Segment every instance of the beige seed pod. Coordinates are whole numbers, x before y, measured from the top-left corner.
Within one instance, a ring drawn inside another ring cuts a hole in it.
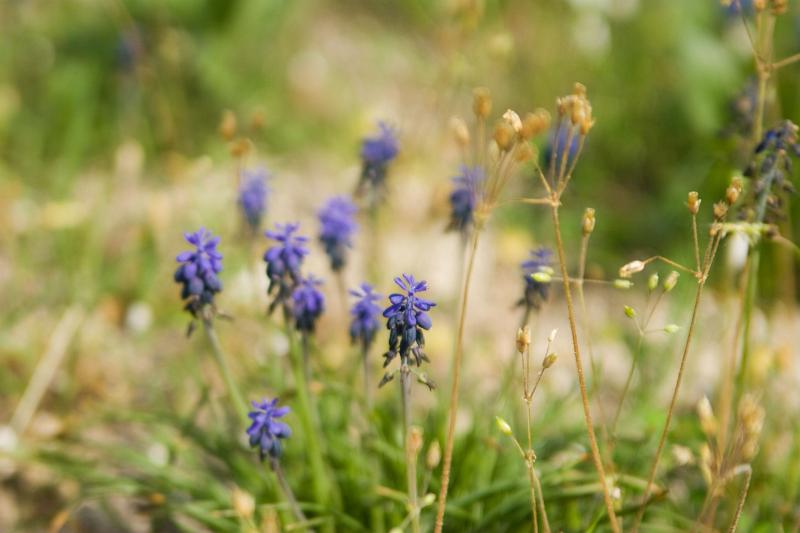
[[[488,88],[483,87],[479,87],[473,90],[473,111],[478,118],[485,119],[490,114],[492,107],[492,103],[491,94]]]

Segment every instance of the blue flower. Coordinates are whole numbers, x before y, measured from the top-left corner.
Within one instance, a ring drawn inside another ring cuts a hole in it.
[[[318,216],[321,226],[319,238],[323,245],[326,253],[330,257],[331,267],[335,272],[341,270],[345,263],[346,249],[352,247],[352,236],[357,228],[354,217],[358,209],[349,198],[342,196],[332,197],[320,210]]]
[[[552,132],[542,152],[542,168],[550,168],[552,164],[556,179],[562,166],[562,161],[569,138],[570,126],[565,127],[560,122],[555,131]],[[581,135],[573,134],[571,142],[569,147],[565,164],[564,173],[569,168],[577,154],[580,144]],[[555,154],[553,151],[555,145]]]
[[[410,355],[414,356],[414,362],[420,367],[422,360],[429,360],[423,351],[425,341],[423,331],[431,328],[432,322],[427,312],[437,304],[429,300],[423,298],[417,295],[427,290],[427,284],[424,280],[417,282],[413,276],[404,274],[394,280],[404,293],[394,293],[389,295],[390,305],[383,311],[383,315],[387,320],[387,328],[390,332],[388,350],[384,355],[384,368],[390,363],[395,356],[399,355],[401,359],[401,364],[408,364]]]
[[[451,216],[449,224],[447,228],[448,231],[459,231],[465,234],[472,225],[474,218],[474,211],[477,203],[479,191],[484,178],[484,174],[482,168],[478,166],[469,167],[465,165],[461,167],[461,173],[453,179],[454,185],[454,189],[449,197],[451,208]]]
[[[248,415],[252,422],[246,432],[249,437],[250,447],[259,447],[259,453],[262,460],[267,456],[276,459],[282,454],[282,445],[281,440],[291,436],[291,429],[287,424],[278,420],[290,412],[289,406],[277,407],[278,399],[270,400],[264,400],[260,403],[252,402],[253,409]]]
[[[300,269],[304,258],[309,252],[306,246],[308,238],[294,234],[299,228],[299,223],[289,223],[285,224],[276,224],[276,230],[264,232],[267,238],[277,241],[277,244],[268,248],[263,257],[267,265],[266,272],[269,282],[268,294],[275,296],[269,307],[271,313],[279,303],[286,303],[291,294],[292,289],[299,284],[301,276]]]
[[[800,144],[798,140],[798,126],[788,120],[783,120],[775,127],[766,131],[762,139],[754,150],[753,159],[744,173],[745,176],[755,179],[752,196],[755,209],[755,221],[760,222],[766,221],[773,222],[786,216],[782,213],[783,201],[781,193],[796,193],[796,188],[788,178],[792,176],[793,168],[792,157],[800,157]]]
[[[381,308],[375,303],[382,297],[373,291],[373,287],[367,283],[360,284],[360,291],[356,290],[349,290],[350,294],[357,298],[350,311],[352,318],[350,326],[350,335],[352,343],[359,342],[364,350],[368,350],[379,327],[379,322],[378,317],[381,312]]]
[[[530,252],[531,258],[521,263],[521,267],[524,283],[524,290],[523,297],[519,300],[518,305],[524,306],[527,313],[535,309],[539,309],[544,302],[548,299],[550,283],[535,280],[532,275],[540,272],[549,273],[553,272],[551,267],[553,256],[552,250],[545,247],[540,247]]]
[[[263,168],[252,171],[245,171],[243,182],[239,190],[238,203],[242,211],[245,220],[253,231],[257,231],[259,228],[266,209],[267,196],[269,189],[267,185],[268,174]]]
[[[292,293],[292,312],[295,320],[295,324],[298,331],[309,333],[313,333],[317,319],[319,318],[324,310],[324,306],[325,302],[323,294],[319,291],[318,287],[322,285],[322,281],[312,275],[310,275],[299,283],[294,289]]]
[[[181,298],[187,301],[185,307],[196,318],[206,305],[213,306],[214,295],[222,290],[222,284],[217,275],[222,269],[222,255],[217,249],[220,238],[214,236],[203,227],[194,233],[184,233],[185,240],[195,247],[195,251],[184,251],[175,258],[180,264],[174,274],[175,281],[182,285]]]
[[[399,148],[395,130],[385,122],[378,122],[379,132],[375,137],[368,137],[363,140],[361,149],[362,171],[357,191],[359,195],[369,191],[373,192],[373,196],[379,196],[385,186],[385,181],[388,165],[398,154]]]

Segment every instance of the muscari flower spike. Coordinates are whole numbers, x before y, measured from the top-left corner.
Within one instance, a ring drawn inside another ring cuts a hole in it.
[[[300,268],[304,258],[309,252],[305,244],[309,241],[306,237],[295,234],[299,227],[299,223],[289,223],[285,224],[276,224],[276,230],[264,232],[267,238],[277,241],[277,244],[268,248],[263,257],[267,265],[266,272],[269,281],[268,294],[275,296],[269,307],[270,314],[279,304],[287,304],[293,289],[299,284],[301,279]]]
[[[474,219],[474,213],[478,200],[479,191],[484,178],[484,173],[481,167],[477,166],[471,166],[462,165],[460,174],[453,178],[454,188],[449,198],[451,209],[451,214],[450,221],[447,227],[447,231],[458,231],[466,234],[472,226]]]
[[[238,203],[246,222],[253,232],[257,231],[260,227],[263,216],[266,210],[267,196],[270,188],[267,185],[268,175],[265,169],[261,168],[256,170],[244,172],[243,181],[239,190]]]
[[[373,287],[367,283],[362,283],[359,290],[349,290],[351,295],[357,298],[350,311],[352,318],[349,331],[352,343],[359,342],[364,350],[368,350],[372,343],[375,335],[379,327],[379,322],[378,317],[381,312],[381,308],[375,303],[380,300],[381,296],[373,291]]]
[[[278,398],[271,400],[264,400],[260,402],[252,402],[253,409],[248,415],[252,422],[246,432],[249,437],[250,447],[258,447],[261,460],[268,456],[273,459],[279,458],[282,453],[282,440],[291,436],[291,429],[287,424],[278,420],[290,412],[289,406],[278,407]]]
[[[186,241],[195,247],[195,251],[184,251],[175,258],[180,264],[174,274],[175,281],[182,285],[181,298],[186,301],[185,309],[196,318],[201,317],[207,308],[214,309],[214,295],[222,290],[222,283],[217,276],[222,269],[222,255],[217,249],[220,237],[213,237],[211,233],[204,228],[200,228],[197,232],[184,234]]]
[[[524,292],[522,298],[518,301],[518,305],[525,307],[527,313],[533,310],[538,310],[544,302],[548,300],[550,283],[534,279],[533,275],[537,273],[548,273],[552,271],[551,267],[553,256],[553,251],[545,247],[540,247],[530,252],[531,258],[521,263],[521,267],[524,283]]]
[[[800,157],[800,144],[798,140],[798,126],[787,119],[766,132],[754,151],[753,159],[743,174],[748,177],[755,178],[753,196],[758,222],[781,217],[782,200],[775,192],[796,193],[795,187],[787,178],[791,175],[793,170],[792,157]]]
[[[379,132],[375,137],[368,137],[363,140],[360,154],[362,161],[362,170],[357,192],[360,196],[369,191],[375,196],[380,195],[385,187],[385,180],[389,163],[398,155],[399,147],[395,130],[389,125],[383,122],[378,122]]]
[[[418,295],[428,289],[426,281],[417,282],[412,275],[405,274],[394,279],[395,283],[402,289],[403,293],[394,293],[389,295],[390,305],[383,311],[383,315],[387,320],[387,328],[390,332],[388,344],[388,350],[384,355],[384,369],[396,356],[400,356],[402,366],[408,365],[411,355],[416,366],[421,366],[422,361],[428,361],[428,357],[423,351],[425,342],[423,331],[431,328],[432,322],[427,312],[437,304]],[[382,380],[381,386],[392,378],[388,375]],[[431,389],[433,384],[426,383]]]
[[[319,238],[330,260],[331,268],[335,271],[339,271],[344,267],[346,260],[346,250],[352,246],[352,237],[357,228],[354,217],[357,212],[357,207],[348,197],[338,196],[330,199],[319,211],[318,216],[321,227]]]
[[[318,289],[322,284],[322,280],[310,275],[306,278],[301,280],[299,284],[295,287],[292,293],[292,311],[297,330],[306,333],[313,333],[317,319],[319,318],[324,310],[325,299],[323,295]]]

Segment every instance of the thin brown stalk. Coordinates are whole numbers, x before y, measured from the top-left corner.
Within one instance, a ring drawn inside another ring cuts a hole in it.
[[[752,468],[748,465],[743,465],[745,477],[745,481],[740,494],[733,520],[728,530],[728,533],[735,533],[748,493],[752,475]]]
[[[551,208],[551,212],[558,255],[563,282],[563,288],[566,302],[579,385],[586,427],[591,449],[593,462],[599,477],[600,484],[602,488],[604,501],[612,530],[616,533],[621,531],[615,514],[613,501],[610,493],[593,425],[585,379],[577,332],[577,323],[573,307],[569,277],[566,267],[565,253],[562,239],[558,209],[558,204],[555,197]]]
[[[700,257],[699,244],[697,224],[697,217],[694,212],[692,215],[692,225],[693,249],[695,257],[695,261],[696,269],[699,272],[701,268]]]
[[[453,380],[451,387],[448,414],[448,429],[446,441],[440,492],[438,497],[437,512],[435,523],[435,533],[441,533],[443,527],[445,510],[452,460],[455,431],[456,414],[458,402],[461,362],[463,355],[463,342],[470,283],[481,229],[477,226],[473,231],[466,271],[463,282],[462,295],[452,369]]]
[[[797,53],[776,62],[772,63],[772,69],[775,70],[787,66],[800,60],[800,53]]]
[[[678,396],[684,373],[690,347],[693,336],[703,289],[705,284],[705,279],[701,278],[698,283],[689,326],[680,364],[667,415],[661,434],[654,458],[650,468],[644,494],[642,499],[646,502],[651,494],[652,486],[655,480],[656,473],[665,444]],[[632,530],[633,533],[637,531],[648,506],[644,505],[637,511]]]

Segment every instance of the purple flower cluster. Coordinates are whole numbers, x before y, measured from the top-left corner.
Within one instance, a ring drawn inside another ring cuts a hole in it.
[[[461,167],[461,173],[453,179],[454,188],[449,198],[451,209],[450,221],[446,231],[457,231],[465,233],[470,229],[474,220],[474,213],[478,199],[478,194],[484,178],[484,174],[482,168],[478,166],[470,167],[465,165]]]
[[[324,310],[324,306],[325,302],[323,294],[319,291],[318,287],[322,285],[322,281],[310,274],[307,278],[303,279],[294,289],[292,293],[292,311],[296,327],[298,331],[309,333],[313,333],[317,319],[319,318]]]
[[[381,312],[381,308],[375,303],[380,300],[381,296],[373,291],[373,287],[367,283],[361,283],[360,290],[350,290],[349,293],[357,299],[350,311],[352,318],[350,326],[350,336],[353,343],[358,342],[364,351],[368,350],[379,327],[379,322],[378,317]]]
[[[417,293],[425,292],[428,287],[425,281],[417,282],[412,275],[404,274],[394,280],[403,293],[394,293],[389,296],[390,305],[383,311],[383,315],[387,320],[387,328],[390,332],[388,350],[384,355],[384,368],[399,354],[402,365],[408,364],[409,356],[413,356],[417,366],[421,366],[421,362],[429,360],[423,351],[425,342],[423,331],[431,328],[432,322],[428,312],[436,303],[421,297]]]
[[[352,247],[352,237],[357,228],[354,217],[357,212],[357,207],[349,198],[342,196],[337,196],[332,198],[319,210],[318,217],[321,227],[319,238],[330,260],[331,268],[335,271],[341,270],[346,263],[346,249]]]
[[[773,128],[766,131],[762,139],[754,150],[754,158],[743,175],[755,179],[753,190],[754,196],[756,222],[773,221],[783,218],[781,193],[796,193],[796,188],[787,178],[791,176],[793,169],[792,157],[800,157],[800,144],[798,140],[798,126],[788,120],[784,120]]]
[[[289,406],[278,407],[278,398],[271,400],[264,400],[260,403],[252,402],[253,409],[248,415],[252,422],[246,432],[249,437],[250,447],[259,447],[259,453],[262,460],[267,456],[276,459],[282,454],[282,445],[281,440],[291,436],[291,429],[287,424],[278,420],[290,412]]]
[[[526,308],[526,312],[540,308],[543,303],[548,300],[550,283],[535,280],[533,275],[540,272],[546,272],[550,271],[553,258],[553,252],[548,248],[544,247],[540,247],[530,252],[531,258],[521,263],[521,267],[524,284],[524,292],[522,297],[517,304]]]
[[[265,251],[263,258],[267,265],[266,272],[269,282],[268,293],[274,296],[269,308],[270,313],[280,304],[286,305],[293,289],[300,283],[301,277],[300,269],[304,258],[309,252],[306,246],[308,240],[305,236],[295,235],[300,225],[296,223],[288,223],[286,224],[276,224],[276,230],[265,232],[266,237],[278,242]]]
[[[222,284],[217,275],[222,269],[222,255],[217,249],[220,238],[214,236],[204,228],[200,228],[197,232],[184,234],[186,241],[194,246],[195,250],[182,252],[176,258],[180,265],[173,275],[176,282],[182,285],[181,298],[186,301],[185,310],[189,311],[194,317],[198,317],[206,306],[213,306],[214,295],[222,290]]]
[[[385,122],[378,122],[379,131],[377,135],[363,139],[361,150],[362,171],[357,191],[360,195],[370,191],[377,197],[381,194],[385,186],[385,180],[389,163],[399,154],[399,147],[395,130]]]
[[[257,231],[260,227],[263,216],[266,210],[267,197],[269,190],[267,185],[268,173],[262,168],[252,171],[245,171],[244,178],[239,190],[238,203],[246,222],[253,232]]]

